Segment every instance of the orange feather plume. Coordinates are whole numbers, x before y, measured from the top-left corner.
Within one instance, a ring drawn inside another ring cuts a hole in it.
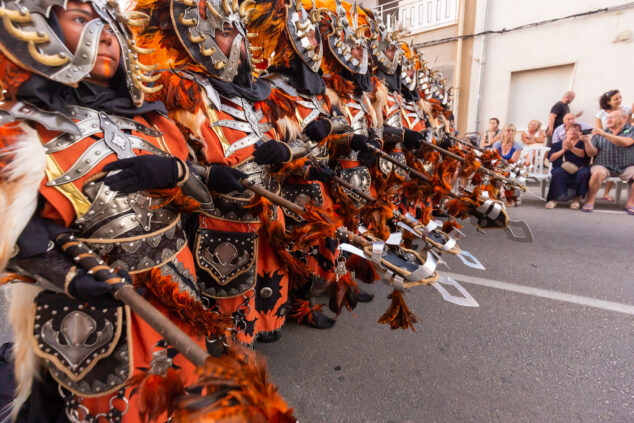
[[[313,314],[316,312],[322,312],[323,304],[311,305],[309,301],[304,300],[297,298],[293,301],[292,311],[287,315],[290,317],[295,319],[299,322],[302,322],[306,318],[310,323],[314,323]]]
[[[0,99],[6,98],[14,100],[19,87],[30,78],[31,72],[21,68],[10,60],[2,53],[0,51],[0,93],[2,90],[6,91],[2,94],[0,94]]]
[[[146,289],[150,299],[155,298],[155,305],[168,311],[171,316],[171,320],[179,320],[187,324],[183,328],[192,335],[199,336],[203,335],[213,338],[225,335],[232,326],[232,320],[230,315],[222,314],[208,310],[203,304],[188,293],[180,289],[178,283],[172,280],[172,276],[162,274],[159,268],[154,268],[149,271],[134,275],[135,286],[140,286]]]
[[[200,377],[196,387],[202,390],[202,394],[185,397],[177,403],[171,420],[175,423],[249,422],[258,423],[294,423],[298,421],[293,415],[293,411],[285,402],[268,378],[265,359],[248,348],[237,345],[220,357],[209,357],[203,367],[199,369]]]
[[[378,322],[382,324],[389,324],[392,330],[400,328],[405,329],[409,328],[415,332],[414,324],[417,323],[417,318],[410,310],[407,305],[401,292],[395,289],[388,297],[392,301],[384,314],[379,318]]]

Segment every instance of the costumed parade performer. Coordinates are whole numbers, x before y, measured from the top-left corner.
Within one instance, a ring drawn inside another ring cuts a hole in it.
[[[215,339],[230,335],[233,324],[230,316],[205,308],[181,218],[183,212],[208,212],[213,207],[206,185],[187,165],[188,145],[160,102],[144,103],[144,95],[160,90],[143,85],[156,79],[138,58],[149,51],[137,47],[129,28],[145,25],[147,17],[139,13],[121,14],[115,2],[88,1],[28,2],[4,1],[0,10],[4,22],[0,30],[0,61],[4,94],[0,109],[2,143],[0,177],[3,219],[0,265],[8,268],[1,281],[9,283],[10,315],[15,341],[13,353],[17,391],[11,407],[13,420],[31,422],[64,421],[135,422],[173,417],[175,421],[192,421],[186,388],[193,385],[206,403],[197,403],[196,414],[248,421],[295,421],[291,411],[268,383],[262,363],[250,352],[230,352],[219,362],[213,362],[204,348],[207,338]],[[205,180],[212,190],[225,179]],[[219,167],[207,167],[206,174],[217,175]]]

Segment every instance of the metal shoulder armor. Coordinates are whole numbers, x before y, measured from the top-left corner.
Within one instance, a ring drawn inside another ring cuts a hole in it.
[[[62,132],[74,135],[80,135],[81,132],[79,128],[71,118],[59,112],[44,111],[27,102],[19,101],[5,101],[0,103],[0,125],[2,125],[16,121],[28,121],[40,124],[48,130]]]

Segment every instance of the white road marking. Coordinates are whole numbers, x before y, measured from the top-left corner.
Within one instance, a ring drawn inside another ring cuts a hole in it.
[[[626,215],[626,213],[624,210],[620,211],[610,210],[604,210],[596,209],[595,207],[594,212],[596,213],[600,213],[617,214],[621,214]]]
[[[619,303],[587,297],[571,294],[520,285],[512,283],[493,280],[452,273],[442,273],[461,282],[463,282],[493,288],[539,297],[592,307],[601,309],[634,315],[634,305]]]

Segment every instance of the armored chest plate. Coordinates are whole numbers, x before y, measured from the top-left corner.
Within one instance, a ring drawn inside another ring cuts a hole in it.
[[[195,249],[195,256],[198,269],[198,282],[204,295],[219,299],[239,296],[252,289],[256,281],[256,270],[258,242],[257,234],[250,232],[246,233],[214,231],[200,228],[196,234]]]
[[[290,201],[303,207],[305,205],[311,203],[318,207],[323,205],[324,200],[320,184],[314,183],[307,183],[305,184],[292,184],[282,185],[281,196]],[[302,218],[291,210],[282,207],[282,209],[285,215],[296,223],[303,222]]]
[[[54,378],[63,386],[76,394],[86,396],[106,394],[120,389],[132,374],[132,366],[129,355],[130,351],[126,328],[129,323],[129,311],[122,307],[100,309],[75,300],[65,295],[44,291],[36,298],[34,306],[32,332],[36,342],[35,354],[45,359],[46,366]]]

